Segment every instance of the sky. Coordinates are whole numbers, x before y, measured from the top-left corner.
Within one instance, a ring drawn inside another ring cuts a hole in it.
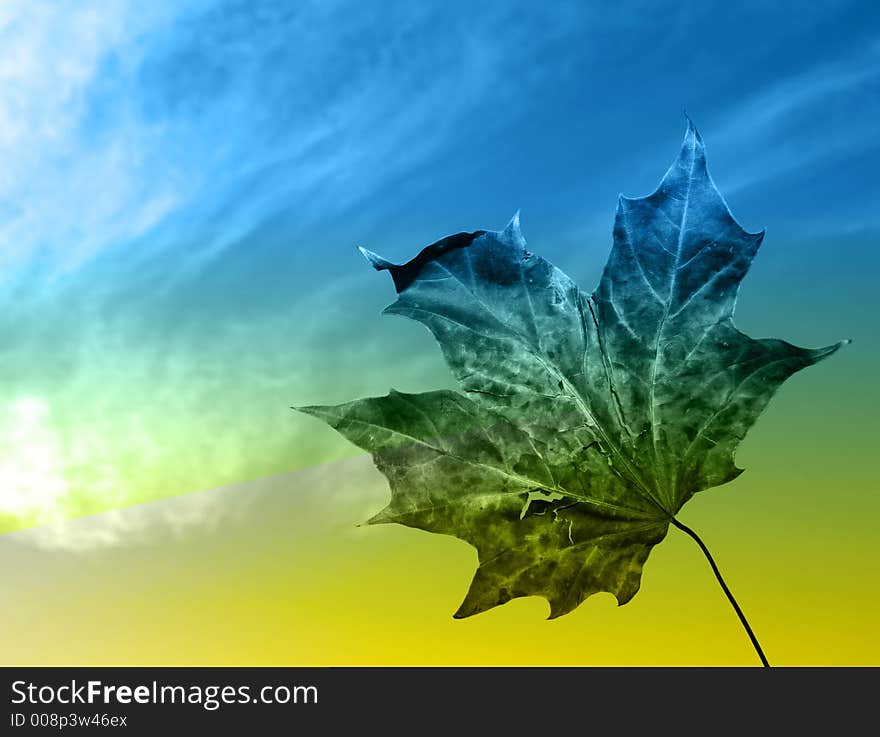
[[[420,326],[378,314],[392,299],[391,284],[359,258],[360,244],[398,262],[451,232],[502,228],[518,209],[529,246],[591,290],[608,255],[616,197],[651,192],[678,150],[688,113],[704,137],[713,178],[746,230],[768,229],[764,246],[740,293],[736,323],[746,332],[815,347],[851,337],[847,352],[791,381],[743,446],[743,457],[766,458],[780,515],[805,502],[819,524],[829,495],[865,506],[864,520],[880,511],[868,460],[878,403],[877,274],[880,87],[880,7],[868,2],[407,3],[174,1],[49,2],[9,0],[0,9],[0,529],[19,545],[63,556],[105,551],[170,532],[185,536],[241,513],[234,494],[192,493],[240,487],[243,499],[255,483],[342,462],[360,453],[317,421],[291,412],[290,405],[336,403],[362,396],[453,386],[435,344]],[[324,505],[347,523],[378,509],[382,499],[343,479],[325,487]],[[87,535],[65,521],[91,514]],[[174,506],[136,510],[185,494]],[[313,490],[290,483],[305,505]],[[765,497],[746,510],[765,514]]]

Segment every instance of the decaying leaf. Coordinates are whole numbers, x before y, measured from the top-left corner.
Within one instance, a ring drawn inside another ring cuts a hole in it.
[[[462,389],[361,399],[343,405],[300,408],[325,421],[358,446],[368,450],[391,484],[392,500],[370,523],[393,522],[464,539],[478,549],[479,566],[456,618],[476,614],[516,597],[538,595],[549,600],[552,618],[571,611],[594,592],[611,592],[622,605],[637,593],[644,562],[683,505],[694,493],[735,479],[734,451],[778,387],[793,373],[833,353],[840,344],[811,351],[776,339],[753,339],[735,328],[732,317],[739,287],[764,237],[747,232],[735,221],[708,174],[703,143],[690,123],[680,153],[654,193],[641,199],[619,198],[611,254],[595,293],[586,295],[561,271],[527,250],[516,216],[502,232],[479,231],[451,236],[429,246],[407,264],[395,265],[366,250],[364,254],[376,269],[390,271],[399,299],[385,311],[418,320],[432,332]]]

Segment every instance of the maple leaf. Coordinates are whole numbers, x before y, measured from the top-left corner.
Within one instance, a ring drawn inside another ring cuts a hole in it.
[[[640,199],[619,198],[611,254],[594,294],[584,294],[563,272],[527,250],[516,215],[502,232],[480,231],[453,235],[428,246],[410,262],[397,266],[361,248],[375,269],[390,271],[399,299],[384,311],[418,320],[432,332],[463,392],[440,391],[362,399],[341,405],[299,408],[325,421],[358,446],[369,451],[392,488],[391,502],[369,523],[396,523],[462,538],[477,548],[480,564],[456,617],[470,616],[522,596],[541,595],[549,601],[551,618],[570,612],[594,592],[611,592],[622,605],[637,593],[645,560],[673,523],[699,539],[674,516],[694,493],[735,479],[734,451],[778,387],[792,374],[833,353],[841,344],[810,350],[776,339],[754,339],[736,329],[732,317],[739,287],[765,235],[747,232],[736,222],[708,174],[703,141],[689,121],[681,152],[653,194]]]

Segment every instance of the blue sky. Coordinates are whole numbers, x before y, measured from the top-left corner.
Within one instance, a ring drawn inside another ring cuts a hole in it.
[[[0,328],[8,399],[0,403],[0,427],[37,438],[26,468],[11,444],[0,467],[19,487],[0,499],[0,511],[51,521],[56,504],[69,514],[261,476],[332,456],[328,438],[287,415],[289,404],[336,401],[396,388],[424,389],[449,380],[436,352],[418,327],[378,320],[391,288],[363,264],[354,247],[362,244],[394,260],[406,260],[424,245],[454,231],[502,227],[518,208],[529,244],[591,289],[606,259],[617,193],[639,196],[652,190],[677,151],[688,111],[707,143],[713,176],[745,228],[769,230],[741,318],[813,346],[874,329],[845,319],[847,304],[830,305],[807,323],[799,317],[812,291],[831,286],[861,310],[878,304],[867,277],[877,269],[880,72],[880,7],[868,2],[378,3],[332,2],[21,2],[0,7],[0,267]]]
[[[880,12],[870,3],[717,3],[549,3],[419,4],[194,2],[174,3],[49,3],[11,2],[0,15],[4,53],[0,138],[5,161],[3,260],[45,248],[64,266],[109,249],[127,249],[141,257],[171,249],[173,263],[214,261],[263,226],[290,238],[283,249],[320,261],[321,250],[304,244],[403,238],[408,253],[414,227],[427,239],[459,227],[495,226],[519,206],[533,224],[563,221],[568,228],[606,227],[617,190],[639,193],[652,187],[676,145],[686,108],[711,146],[716,176],[741,207],[763,214],[760,203],[773,187],[775,215],[827,225],[833,216],[798,206],[806,197],[855,220],[849,227],[874,225],[869,214],[880,76]],[[826,172],[848,165],[847,182]]]

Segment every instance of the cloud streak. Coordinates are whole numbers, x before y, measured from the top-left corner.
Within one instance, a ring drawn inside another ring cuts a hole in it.
[[[817,63],[805,71],[771,82],[745,100],[736,100],[723,115],[724,125],[713,134],[713,150],[733,152],[741,161],[725,183],[725,191],[733,193],[761,182],[801,170],[814,168],[821,161],[848,157],[876,146],[877,93],[880,89],[880,37],[867,46],[850,49],[848,54],[836,60]],[[760,166],[748,165],[750,156],[742,152],[760,149]],[[874,108],[874,115],[862,114],[866,106]]]
[[[59,518],[3,537],[7,553],[15,546],[40,549],[49,554],[111,555],[121,547],[160,548],[205,536],[219,538],[251,529],[264,530],[268,522],[283,539],[295,542],[299,538],[354,533],[356,525],[373,515],[387,497],[387,484],[374,468],[369,456],[362,456],[219,488],[199,491],[177,497],[140,504],[74,519]]]
[[[151,3],[147,6],[118,1],[94,5],[76,2],[53,3],[14,1],[3,4],[0,14],[0,152],[4,164],[0,179],[0,263],[6,272],[39,249],[47,249],[66,262],[76,262],[103,247],[137,237],[149,229],[173,208],[179,196],[171,177],[158,186],[142,176],[160,132],[134,117],[131,98],[122,90],[146,52],[143,39],[172,22],[171,3]]]
[[[389,3],[386,22],[380,29],[371,10],[341,2],[267,3],[254,10],[239,2],[136,3],[120,0],[100,7],[73,2],[56,5],[19,2],[4,5],[0,26],[5,62],[0,65],[0,153],[6,162],[0,181],[0,198],[4,203],[0,249],[8,267],[42,248],[68,267],[114,246],[153,256],[164,247],[175,251],[182,268],[181,243],[186,241],[191,275],[280,211],[292,212],[299,232],[316,227],[406,175],[450,143],[482,101],[501,108],[508,119],[523,108],[504,84],[504,70],[518,54],[525,57],[563,31],[561,23],[531,34],[507,11],[492,6],[467,16],[421,5]],[[434,33],[438,23],[449,24],[449,43]]]

